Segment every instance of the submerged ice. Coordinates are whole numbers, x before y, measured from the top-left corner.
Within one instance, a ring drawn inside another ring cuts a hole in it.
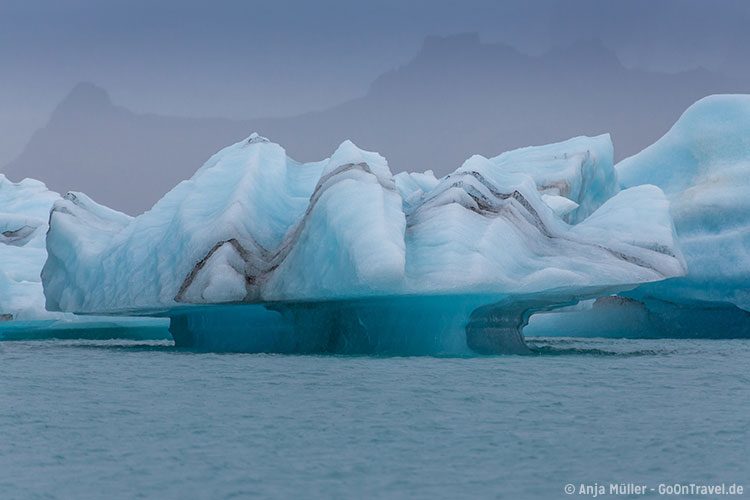
[[[685,274],[665,194],[654,185],[634,185],[620,191],[612,160],[610,137],[578,138],[558,144],[513,151],[492,159],[474,155],[453,173],[439,179],[430,172],[392,175],[385,158],[346,141],[326,160],[302,164],[287,157],[284,148],[255,134],[213,156],[192,178],[177,185],[148,212],[133,218],[99,205],[81,193],[70,193],[53,205],[46,244],[49,256],[42,273],[48,309],[84,313],[117,313],[164,314],[172,317],[172,333],[181,345],[223,345],[226,349],[284,351],[397,352],[407,345],[420,345],[409,352],[459,352],[457,345],[477,351],[524,350],[519,331],[531,313]],[[441,318],[442,328],[429,320]]]

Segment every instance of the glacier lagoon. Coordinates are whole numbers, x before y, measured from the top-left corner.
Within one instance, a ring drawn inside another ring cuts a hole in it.
[[[712,96],[691,107],[667,135],[644,152],[614,166],[609,136],[587,137],[509,152],[494,158],[472,157],[452,174],[439,180],[430,172],[392,175],[384,158],[345,142],[330,158],[304,165],[287,158],[282,148],[257,135],[225,149],[143,215],[133,218],[101,206],[80,192],[57,196],[35,180],[12,184],[0,175],[0,341],[0,433],[0,491],[14,497],[132,498],[343,497],[355,492],[371,498],[457,498],[469,492],[478,497],[551,498],[563,495],[565,484],[647,483],[740,483],[750,476],[748,465],[748,274],[748,187],[750,106],[747,96]]]
[[[566,483],[642,482],[655,488],[662,483],[747,483],[750,472],[747,410],[750,406],[749,344],[740,340],[684,340],[530,339],[539,354],[532,356],[429,357],[328,356],[201,353],[173,347],[171,342],[75,341],[0,342],[0,488],[3,498],[102,498],[160,498],[347,498],[353,495],[369,498],[563,498]]]

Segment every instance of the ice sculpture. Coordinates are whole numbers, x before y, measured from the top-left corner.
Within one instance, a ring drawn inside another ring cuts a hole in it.
[[[79,193],[70,193],[52,207],[47,245],[49,256],[42,273],[48,309],[75,312],[161,314],[171,317],[171,330],[178,344],[230,350],[431,353],[525,351],[520,329],[532,311],[541,310],[683,274],[685,266],[675,241],[667,200],[658,187],[641,185],[617,192],[609,136],[575,139],[566,143],[516,151],[491,160],[475,155],[453,173],[439,180],[430,173],[392,175],[384,158],[345,141],[328,160],[301,164],[287,157],[282,147],[254,134],[214,155],[190,180],[180,183],[150,210],[134,219],[106,208]],[[528,176],[517,166],[528,163],[547,167],[544,175]]]
[[[622,187],[627,188],[645,183],[660,186],[669,199],[680,246],[687,260],[688,274],[683,277],[643,285],[618,297],[605,298],[582,304],[573,310],[534,317],[528,331],[536,335],[553,335],[559,332],[570,335],[634,337],[750,337],[750,95],[716,95],[704,98],[689,108],[663,137],[640,153],[622,161],[616,167]]]

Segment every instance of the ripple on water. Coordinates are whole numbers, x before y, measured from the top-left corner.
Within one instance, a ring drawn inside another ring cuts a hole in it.
[[[250,496],[323,498],[361,496],[379,498],[457,498],[461,497],[556,498],[566,483],[624,481],[648,482],[741,482],[750,477],[750,376],[747,372],[750,341],[564,339],[531,339],[537,356],[423,357],[309,356],[198,353],[174,348],[169,342],[102,341],[0,342],[0,489],[5,497],[98,498],[104,490],[110,498],[226,498]]]

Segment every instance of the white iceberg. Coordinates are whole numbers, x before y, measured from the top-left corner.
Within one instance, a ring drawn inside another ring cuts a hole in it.
[[[532,318],[528,331],[535,335],[552,335],[560,332],[565,335],[714,337],[750,337],[750,95],[716,95],[704,98],[690,107],[663,137],[640,153],[622,161],[616,167],[620,185],[625,189],[645,183],[659,186],[668,196],[680,247],[686,259],[688,271],[686,276],[643,285],[617,298],[603,298],[586,308],[569,313],[551,313]]]
[[[48,309],[68,312],[162,314],[172,317],[171,330],[178,344],[243,350],[404,352],[460,352],[468,347],[482,351],[503,349],[509,334],[512,351],[529,312],[617,291],[683,274],[685,265],[677,247],[666,198],[657,186],[638,186],[616,193],[609,136],[576,139],[555,145],[519,150],[491,160],[475,155],[452,174],[437,180],[432,173],[392,175],[384,158],[345,141],[328,160],[301,164],[287,157],[282,147],[254,134],[214,155],[190,180],[180,183],[150,210],[135,219],[103,207],[80,193],[70,193],[53,205],[47,241],[48,258],[42,273]],[[528,163],[547,167],[544,175],[526,175],[516,166]]]
[[[61,198],[58,194],[48,190],[44,184],[36,180],[26,179],[18,183],[11,182],[4,175],[0,174],[0,314],[5,319],[46,319],[63,317],[60,313],[51,313],[45,310],[45,306],[40,273],[46,259],[45,237],[50,209],[55,201]]]
[[[166,331],[165,321],[140,318],[113,318],[79,317],[69,313],[47,311],[40,274],[47,257],[45,242],[50,210],[55,202],[61,200],[58,194],[47,189],[43,183],[32,179],[25,179],[17,183],[10,181],[0,173],[0,340],[57,337],[98,337],[163,338]]]

